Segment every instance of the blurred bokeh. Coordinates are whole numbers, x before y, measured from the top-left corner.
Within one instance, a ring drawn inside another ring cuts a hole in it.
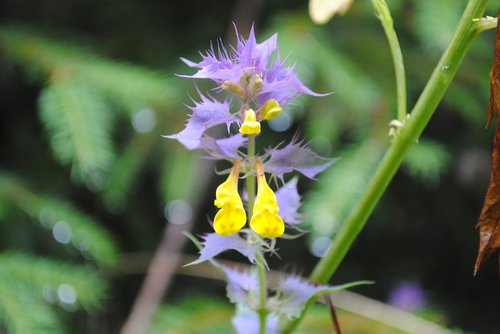
[[[214,172],[228,167],[200,159],[198,155],[159,135],[180,132],[187,116],[190,96],[197,97],[194,82],[174,75],[193,73],[178,58],[199,59],[198,52],[220,37],[230,43],[235,37],[232,21],[244,36],[254,22],[259,41],[278,31],[281,51],[296,68],[301,79],[315,91],[335,93],[322,98],[300,97],[261,135],[260,149],[292,137],[298,130],[320,155],[342,159],[312,182],[301,179],[299,185],[304,195],[307,235],[303,239],[279,241],[281,260],[271,258],[271,268],[307,275],[326,248],[352,207],[389,143],[388,124],[395,116],[395,79],[387,42],[369,1],[356,0],[348,13],[323,26],[314,25],[307,14],[307,0],[195,1],[0,0],[0,281],[0,333],[118,333],[132,310],[150,262],[160,244],[171,256],[172,272],[166,274],[168,285],[149,333],[230,333],[229,321],[232,311],[225,302],[222,282],[197,276],[212,276],[209,270],[175,272],[197,250],[178,233],[185,229],[197,235],[211,230],[207,217],[214,216],[213,193],[221,178]],[[500,291],[497,260],[494,255],[474,278],[471,274],[479,240],[475,226],[487,188],[494,125],[485,131],[494,30],[478,36],[455,79],[421,139],[411,151],[370,220],[332,280],[333,284],[366,278],[377,283],[353,290],[461,333],[498,333],[500,329]],[[415,103],[438,59],[450,39],[466,1],[459,0],[393,0],[389,2],[406,64],[409,108]],[[340,313],[348,333],[401,333],[347,310]],[[327,333],[330,328],[326,307],[314,311],[300,333]],[[491,1],[486,14],[495,15],[498,3]],[[209,82],[196,82],[201,90],[213,88]],[[225,260],[243,260],[228,253]]]

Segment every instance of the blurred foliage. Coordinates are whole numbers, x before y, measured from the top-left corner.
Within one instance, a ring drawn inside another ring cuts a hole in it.
[[[30,256],[18,253],[1,253],[0,258],[0,318],[10,333],[65,333],[56,309],[51,305],[58,305],[63,309],[74,312],[80,307],[89,310],[96,308],[104,296],[104,282],[93,269],[43,258]]]
[[[116,262],[118,251],[114,242],[108,232],[99,225],[95,220],[80,212],[69,204],[62,200],[46,196],[40,193],[34,193],[13,176],[0,172],[0,200],[3,210],[7,211],[8,207],[22,210],[36,222],[55,233],[57,232],[56,224],[63,224],[58,226],[67,226],[67,231],[62,231],[68,238],[67,243],[71,242],[73,247],[77,250],[84,256],[95,261],[101,265],[111,265]],[[7,219],[10,217],[3,217],[2,218]]]
[[[93,172],[109,172],[113,159],[114,150],[110,136],[116,109],[132,113],[141,108],[165,105],[166,101],[175,102],[176,96],[174,87],[168,87],[167,80],[157,72],[126,64],[103,59],[86,50],[47,38],[32,31],[18,28],[1,28],[0,33],[0,43],[6,46],[7,56],[20,63],[31,76],[47,82],[47,87],[41,92],[39,102],[41,119],[48,134],[54,156],[63,164],[73,164],[73,172],[77,177],[85,180]]]
[[[303,212],[308,212],[307,221],[314,225],[311,236],[313,240],[320,235],[332,236],[351,209],[389,142],[387,134],[389,121],[395,117],[395,86],[389,50],[382,31],[371,12],[371,3],[356,3],[350,13],[354,18],[345,17],[346,24],[335,20],[330,24],[338,30],[351,29],[349,33],[338,36],[328,36],[329,31],[313,25],[307,18],[291,16],[278,18],[270,31],[279,30],[280,42],[284,53],[291,52],[294,61],[298,59],[298,67],[307,73],[306,78],[324,83],[335,90],[334,98],[327,98],[329,103],[315,99],[311,104],[305,117],[307,132],[314,148],[329,156],[334,148],[342,147],[333,153],[343,158],[333,167],[321,175],[316,190],[306,197],[307,202]],[[406,64],[410,107],[429,75],[437,59],[432,55],[439,55],[447,45],[461,12],[463,1],[451,1],[455,6],[443,1],[420,1],[415,4],[412,20],[395,20],[396,29],[402,39],[402,46]],[[487,60],[472,63],[466,62],[440,108],[456,110],[466,118],[471,129],[481,130],[485,117],[484,109],[489,93],[487,80],[483,80],[491,65]],[[405,159],[404,166],[409,174],[429,184],[436,184],[441,174],[446,172],[450,165],[450,154],[447,148],[435,139],[423,139],[419,141]],[[467,58],[478,59],[490,59],[491,51],[485,44],[485,39],[479,39]],[[412,31],[423,47],[432,51],[429,57],[422,57],[418,46],[408,44],[410,37],[404,36]],[[403,7],[394,3],[393,16],[410,15]],[[371,58],[363,59],[366,50],[382,47],[386,53],[371,53]],[[361,20],[367,23],[352,29],[354,20]],[[482,87],[471,93],[469,87]],[[356,36],[358,43],[350,39],[351,34]],[[394,2],[389,2],[391,9]]]
[[[159,135],[178,132],[184,124],[192,81],[175,78],[173,73],[192,73],[177,60],[180,55],[197,61],[196,51],[208,48],[210,42],[231,30],[233,4],[195,1],[154,3],[126,0],[116,4],[46,1],[38,3],[6,1],[0,12],[0,58],[1,108],[0,137],[3,153],[0,172],[0,248],[11,251],[0,255],[0,320],[11,333],[66,333],[74,309],[57,299],[57,291],[64,283],[73,287],[77,297],[76,305],[86,311],[101,304],[106,280],[113,282],[105,312],[109,323],[94,315],[89,318],[98,323],[98,333],[117,332],[136,294],[136,277],[112,277],[108,272],[125,251],[153,251],[165,224],[164,205],[177,198],[190,202],[197,224],[194,234],[208,231],[207,215],[213,214],[212,168],[202,166],[197,157],[173,142],[163,141]],[[481,179],[487,181],[488,134],[483,131],[489,92],[488,79],[491,55],[490,32],[479,35],[428,129],[409,154],[394,186],[383,199],[372,230],[369,225],[339,274],[348,280],[376,278],[377,285],[365,291],[383,300],[396,281],[409,274],[422,281],[434,303],[443,305],[455,325],[493,333],[498,302],[480,283],[471,282],[468,260],[473,258],[474,218],[468,224],[465,217],[477,215],[482,197]],[[396,96],[392,63],[386,39],[369,1],[356,1],[348,13],[324,26],[314,26],[308,17],[304,0],[263,2],[260,17],[255,17],[259,41],[277,31],[282,52],[296,68],[304,82],[318,92],[335,92],[326,98],[299,97],[287,111],[294,123],[286,133],[270,134],[263,141],[275,142],[292,135],[300,126],[318,154],[342,158],[313,184],[302,180],[299,186],[306,191],[304,211],[311,230],[308,242],[311,248],[319,237],[330,239],[344,221],[389,143],[388,124],[395,116]],[[406,63],[409,108],[414,104],[452,33],[465,0],[388,0]],[[192,332],[228,333],[232,307],[207,298],[190,298],[177,305],[166,306],[159,311],[151,333],[177,330],[186,334],[185,324],[193,326]],[[322,307],[308,315],[303,326],[315,334],[330,328],[326,307]],[[341,312],[345,332],[375,333],[380,326]],[[313,258],[294,243],[280,245],[283,254],[296,254],[297,265],[308,270]],[[445,229],[449,252],[442,252],[441,235],[431,233]],[[91,332],[89,321],[71,333]],[[493,15],[498,4],[491,0],[486,14]],[[421,261],[432,252],[442,262]],[[31,28],[5,23],[31,21]],[[189,282],[182,281],[174,292],[182,291]],[[482,313],[477,315],[477,304],[485,305]],[[66,240],[56,237],[62,227]]]
[[[197,294],[190,296],[185,296],[179,301],[172,305],[165,305],[158,309],[152,324],[147,333],[152,334],[171,334],[178,333],[193,334],[197,333],[216,334],[230,334],[235,333],[231,325],[231,319],[234,314],[234,308],[225,301]],[[343,332],[361,334],[402,334],[406,332],[390,326],[348,311],[337,308],[337,316]],[[309,311],[308,315],[294,333],[301,334],[322,334],[332,333],[333,327],[331,316],[328,309],[325,305],[316,305]],[[426,317],[442,323],[447,320],[439,310],[422,310]],[[449,332],[458,334],[463,332],[457,330]]]

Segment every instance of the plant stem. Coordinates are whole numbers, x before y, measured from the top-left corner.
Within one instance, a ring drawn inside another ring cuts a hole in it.
[[[371,213],[398,169],[405,155],[420,136],[450,84],[474,38],[477,34],[476,24],[472,19],[481,17],[488,0],[469,0],[451,42],[435,68],[425,88],[413,109],[411,116],[406,126],[394,140],[383,158],[359,201],[355,206],[334,239],[330,247],[323,258],[316,265],[310,277],[311,282],[326,283],[334,273],[355,239],[363,228]],[[306,311],[305,309],[301,316],[284,326],[282,333],[290,333],[298,324]]]
[[[399,121],[403,121],[406,117],[406,83],[404,62],[400,46],[394,27],[392,18],[387,3],[383,0],[372,0],[373,5],[375,8],[377,15],[381,22],[390,46],[395,71],[397,94],[397,117]]]
[[[260,334],[265,334],[266,330],[266,320],[267,316],[266,303],[267,297],[266,274],[265,260],[262,252],[259,252],[256,257],[259,282],[260,289],[259,294],[259,299],[260,307],[258,312],[260,325]],[[252,217],[256,193],[255,184],[255,175],[250,174],[246,179],[248,198],[247,203],[248,219],[249,223]],[[255,135],[248,135],[248,142],[247,153],[251,162],[253,163],[255,159]]]
[[[248,216],[248,220],[249,222],[252,216],[254,203],[255,199],[256,190],[255,183],[255,175],[250,173],[246,179],[246,183],[248,198],[247,202]],[[255,135],[248,135],[248,142],[247,153],[249,157],[249,160],[253,163],[255,159]]]
[[[266,274],[265,262],[263,254],[260,251],[257,256],[257,266],[259,282],[260,292],[259,299],[260,303],[260,307],[258,312],[259,316],[260,329],[259,334],[266,334],[266,325],[267,313],[266,305],[267,297]]]

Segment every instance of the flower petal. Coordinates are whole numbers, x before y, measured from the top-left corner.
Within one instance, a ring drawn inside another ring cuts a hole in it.
[[[280,149],[269,149],[266,151],[270,154],[270,158],[265,163],[266,171],[279,178],[283,178],[284,174],[294,171],[298,171],[310,179],[314,179],[316,175],[323,171],[339,159],[326,158],[320,156],[311,150],[306,144],[294,138],[290,144]]]
[[[235,250],[247,258],[252,263],[256,263],[256,255],[260,247],[258,244],[251,244],[237,234],[233,234],[229,236],[223,236],[216,233],[210,233],[205,235],[204,234],[202,243],[204,247],[200,252],[200,257],[189,265],[197,264],[210,259],[227,250]]]
[[[315,285],[308,282],[297,276],[290,275],[279,282],[279,292],[277,295],[280,299],[272,298],[268,303],[268,307],[274,310],[278,314],[283,314],[290,319],[299,316],[305,304],[311,299],[321,294],[331,293],[351,287],[364,284],[371,284],[374,282],[366,281],[359,281],[335,286],[323,285]]]
[[[233,159],[239,157],[238,153],[238,149],[244,145],[247,141],[247,137],[240,134],[236,134],[227,138],[217,139],[207,136],[203,136],[200,143],[199,148],[203,149],[209,154],[210,158],[219,159],[228,158]]]
[[[293,67],[285,67],[286,58],[281,62],[279,52],[273,64],[266,72],[263,78],[262,87],[259,93],[258,100],[260,104],[264,104],[268,100],[272,98],[276,99],[281,105],[285,104],[295,97],[300,94],[306,94],[316,96],[325,96],[331,94],[320,94],[314,92],[303,84],[298,78]]]
[[[244,304],[254,309],[258,307],[260,302],[259,295],[260,285],[257,270],[245,270],[241,271],[224,266],[222,268],[226,275],[227,283],[226,289],[228,298],[232,303],[239,304]]]
[[[228,126],[239,119],[229,112],[229,101],[220,102],[213,98],[205,96],[200,93],[201,102],[195,102],[195,106],[190,108],[192,112],[184,130],[176,134],[163,136],[164,138],[176,139],[188,149],[191,150],[199,148],[201,144],[201,138],[206,130],[217,125],[225,123]]]
[[[288,182],[283,186],[275,193],[277,202],[279,207],[279,211],[278,213],[283,219],[285,223],[291,225],[295,225],[300,224],[303,220],[303,215],[297,212],[301,204],[301,197],[298,192],[297,186],[298,178],[294,177]]]
[[[235,316],[232,319],[232,323],[235,329],[238,334],[260,334],[260,325],[259,316],[257,312],[243,305],[238,304]],[[268,313],[266,320],[266,327],[265,334],[280,334],[279,323],[279,319],[277,315],[273,313]]]

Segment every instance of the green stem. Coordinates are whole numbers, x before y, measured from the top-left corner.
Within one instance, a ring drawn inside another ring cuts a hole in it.
[[[266,330],[266,323],[267,313],[266,306],[267,294],[266,275],[265,260],[263,255],[260,251],[256,256],[259,282],[260,289],[259,294],[259,302],[260,306],[258,312],[259,316],[260,328],[259,334],[265,334]],[[248,217],[249,223],[252,217],[256,193],[255,180],[255,175],[251,174],[246,178],[246,182],[248,197],[247,203]],[[251,162],[254,162],[255,158],[255,135],[249,135],[248,140],[247,153]]]
[[[323,257],[316,265],[310,277],[311,282],[326,283],[334,273],[355,239],[363,228],[371,213],[398,169],[405,155],[420,136],[450,84],[472,42],[478,31],[476,24],[473,19],[481,17],[488,0],[469,0],[451,42],[435,68],[425,88],[413,109],[411,116],[406,126],[394,140],[379,165],[358,203],[353,209],[334,239],[331,246]],[[301,316],[285,325],[282,334],[290,333],[298,324],[306,311],[305,309]]]
[[[260,290],[259,299],[260,303],[260,307],[258,312],[259,316],[260,328],[259,334],[266,334],[266,327],[267,311],[266,306],[267,296],[266,275],[265,262],[263,254],[260,251],[257,256],[257,266],[259,282]]]
[[[248,221],[250,221],[252,216],[255,199],[256,190],[255,183],[255,175],[251,173],[246,179],[246,183],[248,198],[247,202],[248,216]],[[248,142],[247,153],[251,162],[255,161],[255,135],[248,135]]]
[[[398,109],[397,116],[399,121],[403,121],[406,117],[406,83],[404,62],[400,46],[394,27],[392,18],[388,6],[384,0],[372,0],[373,5],[375,8],[377,15],[381,22],[387,38],[388,40],[394,64],[395,73],[397,90],[397,105]]]

